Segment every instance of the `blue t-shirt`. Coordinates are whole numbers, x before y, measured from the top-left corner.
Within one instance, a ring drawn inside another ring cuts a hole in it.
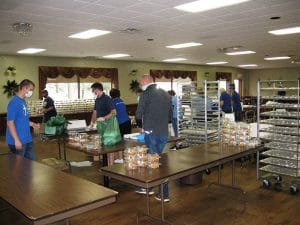
[[[7,121],[13,121],[16,129],[17,134],[21,143],[24,144],[32,142],[32,138],[30,130],[29,118],[29,114],[25,100],[17,96],[14,96],[10,101],[8,104],[7,109]],[[15,145],[15,142],[9,131],[8,127],[7,126],[6,133],[6,143],[11,145]]]
[[[115,109],[114,104],[111,98],[103,93],[101,96],[96,98],[95,103],[94,110],[96,110],[97,119],[99,117],[103,117],[107,115],[114,109]]]
[[[113,101],[117,114],[117,119],[119,124],[121,124],[129,120],[130,120],[130,119],[127,113],[126,106],[123,101],[122,99],[118,98],[114,98]]]
[[[226,113],[230,113],[232,112],[231,97],[227,92],[223,92],[220,97],[220,100],[223,101],[222,111]]]

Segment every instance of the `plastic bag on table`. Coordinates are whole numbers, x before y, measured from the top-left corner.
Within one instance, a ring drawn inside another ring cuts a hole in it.
[[[121,136],[117,119],[114,115],[113,117],[104,121],[97,121],[97,129],[100,136],[101,136],[102,142],[105,145],[112,145],[117,143],[121,141]]]

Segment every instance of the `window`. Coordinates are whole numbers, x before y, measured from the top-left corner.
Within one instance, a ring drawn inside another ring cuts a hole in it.
[[[42,90],[46,88],[48,91],[50,96],[58,100],[88,99],[94,98],[90,86],[95,82],[99,82],[103,84],[104,92],[108,94],[112,87],[118,88],[118,68],[96,68],[74,67],[59,67],[39,66],[39,93],[41,98]]]
[[[59,76],[55,78],[49,78],[47,79],[46,88],[48,90],[49,96],[56,100],[65,100],[86,99],[90,99],[94,98],[94,96],[91,90],[91,85],[95,82],[100,82],[103,84],[103,88],[105,93],[108,94],[111,88],[111,82],[107,79],[100,77],[102,78],[91,78],[93,77],[81,78],[79,80],[79,84],[77,81],[77,77],[75,76],[71,78],[67,78],[60,76]]]

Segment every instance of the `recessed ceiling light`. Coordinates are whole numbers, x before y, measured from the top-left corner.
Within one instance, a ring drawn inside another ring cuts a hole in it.
[[[176,45],[165,46],[168,48],[173,48],[177,49],[180,48],[184,48],[198,46],[202,45],[201,43],[189,42],[190,43],[175,44]]]
[[[17,51],[17,53],[24,54],[32,54],[41,52],[46,50],[47,49],[33,48],[29,48],[25,49]]]
[[[224,54],[231,55],[240,55],[249,54],[253,54],[257,52],[251,51],[239,51],[237,52],[232,52],[226,53]]]
[[[268,31],[268,33],[276,35],[285,35],[289,34],[300,33],[300,27],[290,27],[292,28],[287,28],[276,30]]]
[[[278,57],[266,57],[263,59],[268,60],[280,60],[289,59],[292,57],[288,56],[282,56]]]
[[[92,29],[78,33],[68,36],[70,38],[87,39],[93,38],[99,36],[104,35],[112,32],[110,31],[106,31],[94,29]]]
[[[166,62],[172,62],[181,61],[188,60],[185,58],[170,58],[172,59],[168,59],[162,60]]]
[[[173,8],[184,11],[193,13],[206,11],[219,8],[237,4],[249,1],[250,0],[222,0],[224,1],[216,0],[197,0],[199,1],[195,1],[188,3],[176,6]]]
[[[208,65],[216,65],[225,64],[229,63],[224,61],[221,61],[217,62],[211,62],[205,63]]]
[[[117,53],[119,54],[114,54],[103,56],[105,58],[116,58],[127,57],[131,55],[127,54]]]
[[[241,65],[237,65],[240,67],[256,67],[258,65],[256,64],[245,64]]]

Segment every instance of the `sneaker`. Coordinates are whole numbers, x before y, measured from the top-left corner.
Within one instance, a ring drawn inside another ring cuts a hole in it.
[[[143,188],[141,188],[135,191],[135,192],[139,194],[143,194],[146,195],[147,193],[147,189]],[[151,189],[152,190],[148,190],[148,194],[150,195],[153,195],[155,192]]]
[[[158,195],[156,195],[155,198],[156,200],[161,201],[161,197]],[[170,202],[170,201],[169,197],[165,197],[167,198],[164,198],[164,202]]]

